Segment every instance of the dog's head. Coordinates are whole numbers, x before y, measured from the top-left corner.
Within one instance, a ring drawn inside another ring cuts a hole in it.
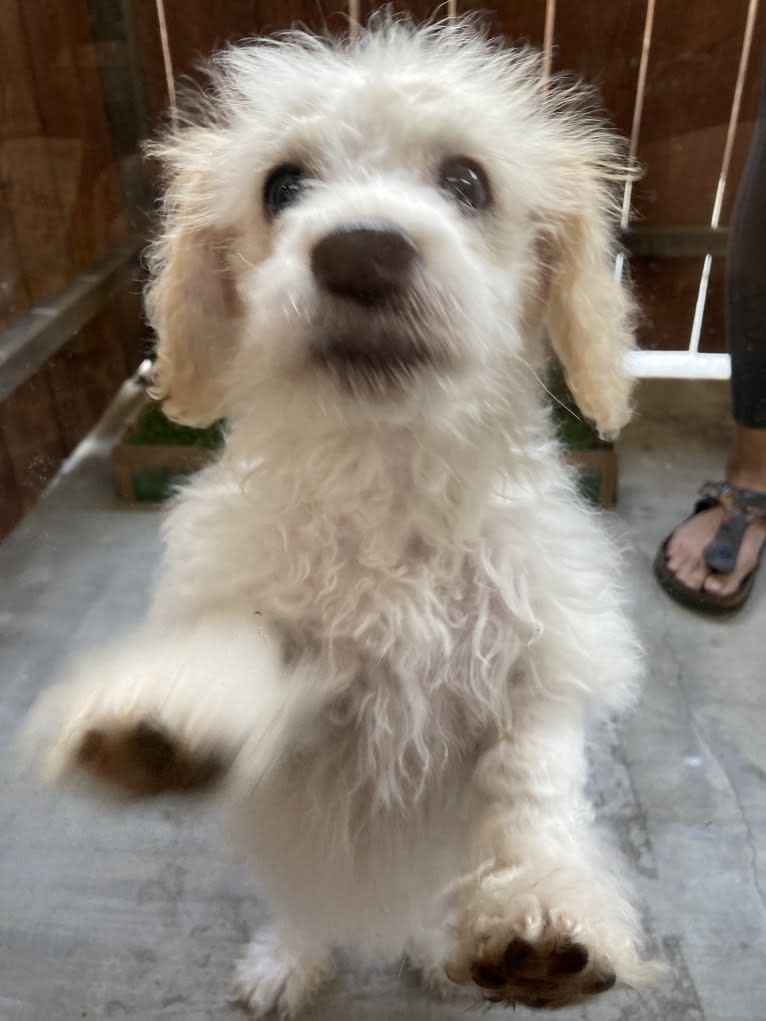
[[[265,391],[295,394],[317,414],[330,407],[350,422],[422,414],[425,407],[511,410],[520,387],[529,388],[546,329],[576,398],[604,435],[616,432],[627,419],[630,387],[622,362],[632,340],[629,299],[614,278],[612,244],[615,143],[611,135],[580,111],[576,89],[543,88],[537,55],[488,43],[468,25],[420,28],[390,21],[348,43],[322,41],[300,34],[229,49],[216,59],[202,115],[155,148],[168,168],[164,233],[153,248],[148,308],[159,337],[156,383],[171,417],[195,425],[254,406]]]

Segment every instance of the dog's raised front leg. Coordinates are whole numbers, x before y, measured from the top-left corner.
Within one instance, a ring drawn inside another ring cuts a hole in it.
[[[87,656],[73,667],[66,679],[44,694],[28,719],[22,738],[27,752],[43,756],[44,772],[50,778],[83,775],[129,797],[206,789],[223,777],[246,747],[249,773],[265,771],[281,752],[287,728],[295,717],[294,706],[306,707],[299,673],[285,671],[279,646],[250,616],[222,614],[161,628],[148,626],[115,646]]]
[[[445,969],[450,978],[461,983],[473,982],[489,1001],[552,1008],[573,1004],[611,988],[617,981],[633,985],[651,976],[652,969],[641,961],[636,950],[637,925],[634,912],[619,890],[591,824],[591,811],[583,795],[585,772],[582,712],[574,705],[544,700],[517,707],[507,733],[490,745],[479,760],[472,780],[469,839],[469,869],[449,894],[456,944]]]

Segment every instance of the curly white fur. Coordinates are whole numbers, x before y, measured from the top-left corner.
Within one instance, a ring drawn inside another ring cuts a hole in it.
[[[59,733],[48,763],[58,773],[76,766],[84,735],[150,718],[187,750],[218,749],[230,764],[226,788],[237,832],[279,929],[256,942],[239,972],[238,989],[259,1015],[274,1007],[292,1016],[313,991],[336,943],[392,955],[406,948],[439,990],[473,979],[518,939],[537,947],[542,960],[576,941],[587,948],[591,973],[634,984],[651,974],[637,954],[637,921],[615,880],[584,797],[583,731],[591,707],[629,704],[641,662],[623,607],[617,556],[596,515],[581,504],[559,454],[540,384],[547,332],[581,406],[607,435],[627,419],[630,387],[622,362],[632,342],[630,300],[612,272],[613,181],[620,164],[620,146],[583,108],[578,88],[542,88],[538,56],[490,44],[468,23],[419,29],[385,18],[351,45],[297,34],[226,50],[213,64],[211,92],[190,122],[156,148],[168,171],[164,231],[153,250],[148,308],[159,335],[157,386],[172,417],[195,424],[228,417],[226,448],[177,498],[165,524],[166,560],[150,618],[139,635],[85,664],[46,708]],[[407,233],[422,256],[406,304],[398,311],[358,307],[323,292],[311,272],[310,251],[326,232],[346,222],[384,219]],[[435,358],[391,384],[345,388],[307,354],[318,331],[369,331],[378,315],[403,324]],[[438,187],[438,163],[456,153],[481,162],[492,186],[491,207],[469,215]],[[273,221],[264,216],[260,195],[269,170],[286,161],[306,167],[311,179],[300,199]],[[587,969],[549,994],[574,1000],[597,989]],[[499,998],[533,1001],[511,985]]]

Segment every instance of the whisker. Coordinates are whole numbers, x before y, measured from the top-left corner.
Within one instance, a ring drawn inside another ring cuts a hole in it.
[[[575,411],[552,392],[534,368],[520,353],[516,352],[515,357],[518,361],[528,369],[549,397],[565,411],[580,422],[584,422],[584,419]]]
[[[241,251],[237,250],[235,253],[237,257],[241,259],[242,262],[250,268],[255,270],[259,267],[252,263],[243,255]]]

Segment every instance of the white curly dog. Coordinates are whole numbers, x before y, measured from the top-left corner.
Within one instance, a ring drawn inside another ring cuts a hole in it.
[[[231,48],[214,59],[210,90],[182,126],[155,148],[168,170],[163,233],[152,250],[148,309],[159,337],[156,388],[171,418],[196,426],[226,417],[226,446],[214,462],[180,491],[165,523],[165,565],[146,624],[128,640],[89,656],[45,697],[30,726],[48,734],[47,767],[56,776],[86,775],[129,796],[212,787],[227,803],[274,926],[254,940],[238,970],[238,992],[255,1014],[296,1015],[321,983],[338,944],[381,955],[405,953],[441,994],[463,987],[490,1001],[548,1008],[574,1004],[617,983],[636,985],[654,974],[638,950],[639,926],[595,830],[585,789],[584,728],[592,707],[624,707],[633,694],[642,662],[620,597],[617,555],[596,514],[582,505],[562,460],[540,379],[551,343],[580,407],[608,437],[628,419],[630,388],[623,360],[632,343],[632,302],[613,274],[614,186],[625,166],[620,144],[583,107],[581,88],[543,83],[538,55],[489,42],[469,23],[419,28],[385,17],[353,42],[321,40],[299,33]]]

